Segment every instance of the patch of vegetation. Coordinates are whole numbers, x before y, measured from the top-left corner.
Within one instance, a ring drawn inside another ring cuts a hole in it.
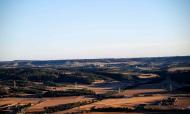
[[[133,108],[125,107],[108,107],[98,108],[92,107],[91,110],[93,112],[130,112],[135,110]]]
[[[190,84],[190,72],[188,71],[185,72],[181,71],[178,71],[174,72],[168,73],[172,80],[177,82],[180,83],[186,84]]]
[[[9,90],[5,87],[0,85],[0,96],[8,95],[9,94]]]
[[[181,88],[176,89],[177,91],[190,92],[190,86],[186,85],[188,86],[179,87]]]
[[[47,113],[51,113],[55,112],[62,111],[76,107],[78,107],[84,105],[90,104],[95,102],[98,100],[90,100],[88,101],[75,102],[73,103],[63,104],[55,106],[45,107],[44,109],[46,110],[43,112]]]
[[[70,90],[60,91],[49,91],[44,93],[43,96],[44,97],[54,97],[69,96],[74,96],[89,95],[95,95],[95,92],[91,90],[85,89],[68,89]]]
[[[42,91],[35,89],[24,87],[19,87],[15,88],[11,88],[11,90],[10,91],[14,93],[22,93],[33,94],[37,94],[42,93]]]
[[[23,109],[24,110],[26,108],[31,106],[31,103],[27,103],[29,104],[21,105],[16,105],[8,107],[2,110],[0,110],[0,113],[4,114],[2,113],[7,114],[14,114],[21,113]],[[7,109],[8,108],[10,109]]]
[[[51,81],[46,81],[42,83],[44,84],[42,85],[49,86],[54,86],[59,87],[60,86],[64,86],[65,84],[53,82]]]

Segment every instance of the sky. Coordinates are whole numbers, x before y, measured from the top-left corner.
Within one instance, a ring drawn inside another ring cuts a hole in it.
[[[80,59],[103,58],[120,58],[143,57],[177,56],[190,55],[190,0],[0,0],[0,61],[11,60],[45,60],[68,59]]]

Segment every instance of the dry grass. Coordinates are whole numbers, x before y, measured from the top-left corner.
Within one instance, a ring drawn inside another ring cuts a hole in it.
[[[126,112],[128,113],[124,112],[87,112],[82,114],[143,114],[145,113],[135,112]],[[56,113],[52,113],[55,114],[64,114],[62,112],[58,112]]]
[[[132,112],[126,112],[128,113],[124,112],[91,112],[89,113],[83,113],[86,114],[143,114],[145,113]],[[60,112],[60,114],[61,114],[61,113]]]
[[[20,104],[29,104],[27,103],[35,104],[41,100],[38,98],[0,98],[0,105],[11,104],[9,105]]]
[[[152,73],[148,74],[140,74],[138,77],[142,79],[154,78],[158,78],[160,76],[156,74],[150,74]]]
[[[173,67],[168,69],[169,72],[182,71],[190,71],[190,67]]]
[[[161,89],[129,89],[131,90],[126,90],[118,94],[118,95],[122,95],[131,96],[139,94],[143,94],[155,92],[163,92],[167,90]]]
[[[177,101],[175,105],[177,106],[175,107],[188,108],[190,105],[190,98],[188,97],[178,97]]]
[[[45,98],[44,97],[43,102],[37,103],[39,104],[34,105],[27,109],[27,112],[34,112],[41,111],[45,108],[43,107],[53,106],[61,104],[65,104],[75,102],[89,100],[92,98],[87,98],[80,96],[73,96],[71,97],[61,97],[49,98]]]
[[[80,96],[74,96],[70,97],[63,97],[47,98],[1,98],[0,101],[0,105],[11,105],[22,104],[26,104],[30,103],[33,105],[26,110],[28,112],[34,112],[41,111],[45,108],[43,107],[53,106],[61,104],[63,104],[75,102],[87,100],[89,100],[92,98],[87,98]]]
[[[95,106],[99,108],[106,107],[131,107],[135,106],[139,104],[145,104],[145,103],[149,104],[149,103],[157,101],[162,99],[166,97],[164,96],[159,95],[161,96],[157,96],[141,97],[126,98],[110,99],[106,99],[101,101],[86,105],[78,107],[77,107],[67,110],[54,113],[55,114],[61,114],[69,112],[78,112],[80,110],[90,110],[92,106],[93,107]],[[98,112],[97,114],[99,114]]]
[[[140,97],[125,98],[111,99],[107,99],[97,102],[87,105],[83,106],[80,107],[81,110],[88,110],[92,107],[95,106],[99,108],[104,107],[131,107],[141,104],[147,104],[158,101],[166,97],[162,95],[158,95],[156,96]]]
[[[57,112],[54,114],[62,114],[68,112],[78,112],[80,110],[90,110],[90,108],[95,106],[95,107],[99,108],[106,107],[132,107],[136,106],[140,104],[149,104],[153,103],[157,101],[159,101],[167,97],[169,97],[169,95],[153,95],[155,96],[139,97],[125,98],[111,99],[107,99],[87,105],[74,108],[64,111]],[[188,108],[186,107],[190,106],[190,98],[186,97],[176,97],[178,98],[177,102],[174,107],[183,108]],[[108,112],[90,112],[90,114],[108,114]],[[109,111],[109,114],[125,114],[121,112],[110,113]],[[133,112],[135,113],[128,113],[131,114],[144,114],[142,113],[137,113]],[[167,109],[169,107],[162,107]],[[171,108],[174,106],[170,107]],[[88,114],[87,112],[86,114]]]

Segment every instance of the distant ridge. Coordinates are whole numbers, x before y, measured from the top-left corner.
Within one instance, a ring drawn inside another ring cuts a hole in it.
[[[20,60],[8,61],[0,62],[0,67],[41,67],[56,66],[54,67],[60,66],[71,65],[69,66],[87,65],[99,63],[105,63],[105,64],[117,62],[125,62],[136,61],[141,62],[145,61],[151,63],[151,62],[155,62],[159,63],[161,62],[168,63],[168,64],[172,62],[179,62],[177,63],[184,62],[184,60],[186,64],[190,64],[190,56],[173,56],[171,57],[151,57],[133,58],[112,58],[94,59],[77,59],[59,60]]]
[[[127,59],[146,59],[161,58],[181,58],[186,57],[184,58],[189,57],[190,57],[190,55],[185,55],[187,56],[159,56],[155,57],[157,56],[147,57],[131,57],[127,58],[129,57],[114,58],[115,57],[111,58],[90,58],[84,59],[86,58],[82,59],[54,59],[50,60],[52,59],[37,60],[33,59],[35,60],[26,60],[28,59],[24,60],[16,60],[4,61],[0,61],[1,62],[23,62],[36,61],[40,61],[38,62],[43,61],[78,61],[93,60],[113,60],[118,59],[116,60]]]

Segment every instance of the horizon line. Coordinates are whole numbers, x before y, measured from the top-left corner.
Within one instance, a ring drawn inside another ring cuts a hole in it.
[[[171,56],[151,56],[137,57],[109,57],[111,58],[107,57],[103,58],[104,57],[100,58],[102,57],[98,58],[99,57],[95,58],[83,58],[73,59],[75,58],[71,59],[22,59],[8,60],[0,60],[0,62],[7,62],[22,61],[62,61],[60,60],[65,61],[80,60],[94,60],[109,59],[133,59],[148,58],[162,58],[177,57],[190,57],[190,55],[173,55]]]

